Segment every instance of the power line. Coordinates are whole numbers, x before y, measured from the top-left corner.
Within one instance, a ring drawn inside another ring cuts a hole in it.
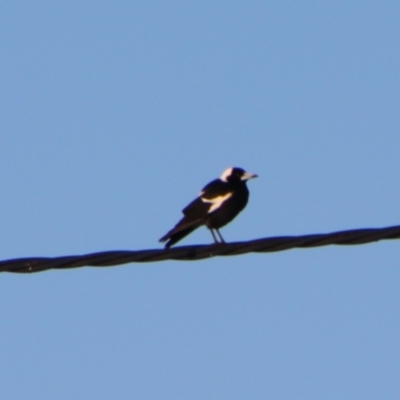
[[[297,236],[270,237],[243,242],[237,242],[222,244],[198,245],[176,247],[168,249],[159,249],[132,251],[108,251],[75,256],[66,256],[50,258],[44,257],[37,257],[14,259],[0,261],[0,272],[28,273],[54,269],[67,269],[87,266],[102,267],[119,265],[134,262],[151,262],[167,260],[174,260],[191,261],[220,256],[233,256],[253,252],[257,253],[281,251],[296,248],[305,248],[332,245],[358,245],[388,239],[400,239],[400,225],[391,227],[349,230],[323,234],[316,234]]]

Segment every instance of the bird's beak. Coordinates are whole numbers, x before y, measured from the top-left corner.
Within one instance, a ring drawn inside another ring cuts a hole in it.
[[[246,172],[241,178],[242,181],[246,181],[253,178],[257,178],[259,176],[256,174],[254,174]]]

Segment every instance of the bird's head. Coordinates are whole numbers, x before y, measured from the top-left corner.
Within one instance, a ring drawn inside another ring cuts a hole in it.
[[[225,170],[220,177],[221,180],[225,182],[237,182],[241,181],[244,182],[250,179],[258,177],[258,175],[246,172],[244,169],[236,167],[230,167]]]

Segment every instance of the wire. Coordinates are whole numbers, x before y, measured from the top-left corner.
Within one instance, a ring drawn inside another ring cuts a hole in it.
[[[299,236],[272,237],[242,242],[225,243],[205,245],[184,246],[167,249],[161,249],[130,251],[110,251],[94,253],[85,255],[57,257],[53,258],[37,257],[14,259],[0,261],[0,272],[28,273],[37,272],[53,269],[65,269],[89,266],[102,267],[119,265],[134,262],[151,262],[167,260],[181,260],[191,261],[220,256],[233,256],[253,252],[257,253],[281,251],[296,248],[305,248],[332,245],[358,245],[386,239],[400,239],[400,225],[391,227],[349,230],[323,234],[315,234]]]

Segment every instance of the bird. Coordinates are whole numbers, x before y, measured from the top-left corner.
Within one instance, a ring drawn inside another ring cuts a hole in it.
[[[221,228],[233,220],[245,207],[248,201],[249,193],[246,183],[250,179],[258,177],[258,175],[246,172],[244,169],[236,167],[230,167],[225,169],[219,178],[212,181],[205,186],[194,200],[182,210],[184,217],[169,231],[158,241],[165,243],[165,248],[167,249],[204,224],[209,229],[216,244],[225,242],[219,230]],[[218,234],[220,242],[217,239],[214,230]]]

